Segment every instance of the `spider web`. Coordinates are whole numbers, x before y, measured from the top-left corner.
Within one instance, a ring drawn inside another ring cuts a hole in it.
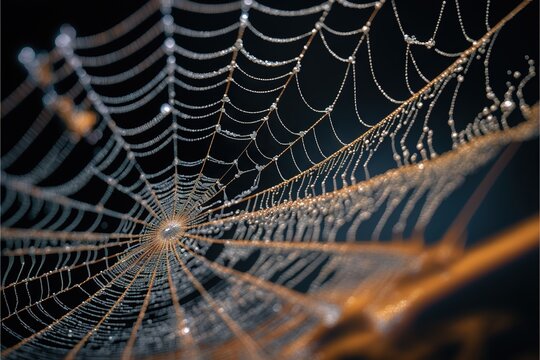
[[[251,0],[219,4],[152,0],[110,30],[80,37],[71,26],[63,26],[52,50],[43,54],[24,47],[18,58],[28,71],[28,79],[2,101],[2,131],[17,134],[2,155],[2,354],[5,358],[66,357],[100,358],[141,356],[176,352],[187,357],[276,357],[318,325],[330,326],[339,319],[345,296],[372,279],[388,279],[419,266],[415,242],[433,219],[438,207],[471,173],[492,159],[505,144],[534,137],[538,129],[523,91],[535,74],[534,60],[526,58],[521,69],[512,71],[504,87],[492,86],[490,68],[494,46],[502,28],[530,2],[524,1],[495,20],[490,15],[491,2],[474,20],[484,28],[478,35],[469,31],[458,2],[443,2],[426,18],[425,33],[417,33],[397,2],[352,3],[346,0],[327,1],[307,8],[279,9]],[[399,88],[387,84],[392,68],[379,68],[378,51],[399,60]],[[460,47],[455,51],[439,33],[446,32],[459,37]],[[377,18],[390,15],[395,28],[377,28]],[[459,110],[460,101],[474,104],[474,110]],[[17,121],[24,121],[22,132],[14,128]],[[396,46],[384,45],[394,37]]]

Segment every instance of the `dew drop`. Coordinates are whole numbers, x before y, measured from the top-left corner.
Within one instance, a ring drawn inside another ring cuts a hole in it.
[[[178,236],[182,231],[182,227],[179,223],[174,223],[169,225],[162,229],[160,234],[162,239],[165,240],[172,240],[177,238]]]
[[[512,100],[508,99],[506,100],[504,100],[501,104],[501,110],[504,112],[509,112],[513,110],[515,108],[515,104]]]
[[[170,104],[166,103],[164,103],[163,105],[162,103],[160,110],[161,114],[166,115],[171,113],[172,112],[172,108]]]

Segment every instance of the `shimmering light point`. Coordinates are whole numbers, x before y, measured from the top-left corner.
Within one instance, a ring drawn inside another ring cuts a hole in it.
[[[170,104],[164,103],[166,104],[162,104],[160,108],[160,112],[164,115],[167,115],[171,113],[172,111],[172,106]]]
[[[162,228],[161,232],[160,230],[160,235],[163,240],[172,240],[177,239],[178,235],[182,233],[182,228],[181,224],[177,223],[171,223]]]

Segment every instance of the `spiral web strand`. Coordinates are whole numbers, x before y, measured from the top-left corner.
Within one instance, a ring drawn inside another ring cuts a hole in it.
[[[416,237],[428,226],[440,204],[463,182],[465,177],[492,159],[504,145],[533,137],[538,129],[522,91],[535,75],[534,60],[526,58],[524,74],[514,71],[505,91],[497,94],[490,84],[490,59],[498,34],[530,1],[525,1],[495,23],[489,15],[490,2],[478,20],[485,23],[484,34],[472,39],[458,2],[442,2],[432,19],[433,27],[430,38],[411,35],[397,1],[364,3],[332,0],[302,9],[277,9],[252,0],[219,4],[206,4],[182,0],[151,1],[114,27],[96,35],[78,37],[74,29],[64,25],[51,52],[38,54],[25,47],[18,58],[28,71],[28,79],[2,101],[2,128],[7,129],[22,109],[32,109],[34,121],[2,156],[2,357],[26,359],[42,354],[48,358],[128,358],[171,352],[194,358],[219,357],[274,358],[318,325],[332,325],[338,320],[346,293],[372,278],[384,278],[416,268],[418,258],[417,242],[393,240]],[[385,29],[377,28],[377,17],[384,11],[392,14],[404,50],[397,55],[404,65],[404,94],[385,87],[375,51]],[[462,120],[456,113],[461,89],[474,74],[481,76],[476,112]],[[324,54],[331,65],[332,84],[320,84],[325,101],[316,100],[305,81],[318,76],[309,59]],[[438,35],[450,17],[458,23],[458,34],[466,43],[460,52],[447,51]],[[374,119],[362,101],[366,82],[391,111],[386,117]],[[279,24],[294,21],[303,29],[285,36],[268,33],[267,23]],[[208,22],[219,17],[221,26],[202,31],[180,21],[188,15]],[[424,70],[418,54],[444,63],[434,77]],[[356,28],[339,28],[336,21],[343,12],[355,19]],[[277,51],[278,59],[255,51],[263,46]]]

